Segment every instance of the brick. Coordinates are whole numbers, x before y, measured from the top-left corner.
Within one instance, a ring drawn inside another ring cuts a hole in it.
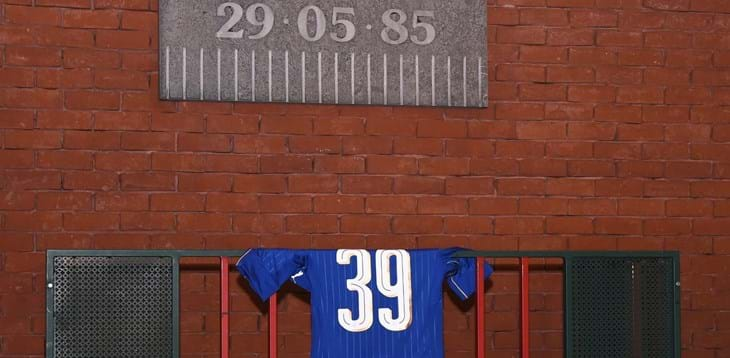
[[[63,12],[63,26],[71,28],[100,29],[114,29],[119,27],[119,17],[116,11],[110,10],[74,10],[70,9]]]
[[[599,46],[622,47],[641,47],[643,40],[643,35],[641,32],[615,31],[606,31],[604,32],[598,32],[596,39],[596,44]]]
[[[551,82],[555,82],[586,83],[595,81],[595,71],[592,67],[576,66],[567,67],[559,66],[552,66],[547,68],[547,80]]]
[[[207,119],[207,131],[210,133],[225,133],[248,134],[258,133],[259,116],[245,115],[209,115]]]
[[[521,9],[519,13],[519,23],[526,25],[562,26],[568,25],[568,12],[562,9],[551,9],[527,8],[525,9]],[[493,22],[489,22],[490,24],[494,24]]]
[[[95,207],[96,211],[144,211],[149,209],[149,195],[145,193],[110,192],[106,193],[97,193],[95,196]]]
[[[60,9],[52,8],[21,6],[6,5],[5,10],[5,15],[6,19],[9,23],[34,25],[55,26],[59,25],[61,16]]]
[[[364,213],[365,201],[363,197],[336,195],[330,196],[318,196],[314,198],[313,204],[315,213]]]
[[[568,211],[568,202],[566,199],[548,198],[521,198],[519,201],[518,213],[524,215],[566,215]]]
[[[390,218],[382,216],[364,215],[346,215],[341,217],[340,226],[341,232],[348,233],[385,233],[390,232]]]
[[[64,132],[64,148],[69,149],[85,149],[108,150],[120,149],[120,134],[111,132],[72,131],[68,130]]]
[[[143,90],[149,88],[150,84],[147,74],[142,72],[125,70],[115,70],[97,69],[94,76],[94,84],[96,88],[107,89]]]
[[[164,174],[128,173],[121,175],[121,186],[123,190],[154,191],[175,190],[175,175],[171,174]]]
[[[470,217],[445,217],[444,231],[449,234],[489,234],[493,232],[493,226],[491,218],[487,217],[470,216]]]
[[[416,198],[407,196],[388,196],[386,197],[370,197],[366,199],[365,210],[367,213],[380,214],[412,214],[416,213],[418,202]]]
[[[157,58],[157,54],[153,53],[144,53],[128,52],[126,53],[122,53],[122,68],[128,70],[148,72],[154,71],[158,65]]]
[[[309,175],[303,176],[297,175],[289,177],[288,182],[288,191],[294,193],[333,193],[338,191],[339,180],[336,176],[324,175]]]
[[[215,155],[205,155],[205,171],[212,172],[224,172],[247,173],[254,173],[258,171],[258,158],[251,156],[244,156],[232,154],[231,155],[225,154],[219,154]]]
[[[568,163],[568,176],[585,177],[608,177],[616,175],[616,168],[613,162],[609,161],[593,160],[570,160]]]
[[[67,169],[92,169],[93,156],[91,152],[73,151],[44,151],[42,152],[38,152],[37,157],[37,166],[40,168]]]
[[[532,27],[523,26],[519,27],[499,27],[497,30],[497,43],[534,44],[544,44],[546,41],[546,32],[544,28],[540,27]]]
[[[576,29],[552,28],[547,31],[547,39],[546,43],[549,45],[560,45],[564,46],[575,45],[593,45],[594,43],[595,32],[591,29]]]
[[[86,67],[109,68],[118,68],[121,64],[121,58],[119,52],[93,49],[67,48],[63,50],[63,61],[64,67],[71,68]]]
[[[285,177],[276,175],[238,175],[234,177],[233,188],[233,192],[270,193],[282,193],[286,191],[287,187],[287,183]]]
[[[606,65],[604,66],[598,66],[596,72],[596,82],[624,85],[638,85],[642,83],[643,75],[642,70],[643,69],[623,66]]]
[[[262,212],[285,213],[303,213],[312,211],[312,201],[311,197],[305,196],[282,196],[268,195],[266,196],[261,196],[259,204]]]
[[[469,174],[470,170],[469,165],[469,160],[466,158],[422,158],[418,160],[419,172],[422,175],[464,175]]]
[[[498,80],[503,81],[521,81],[542,82],[546,79],[545,66],[535,65],[509,64],[501,64],[497,66],[497,71],[496,75]]]
[[[34,167],[34,155],[33,151],[25,150],[2,150],[2,157],[0,157],[0,168],[5,169],[29,169]]]
[[[261,173],[309,173],[313,171],[313,161],[311,158],[302,156],[269,156],[265,157],[261,157],[260,159]]]
[[[419,233],[441,233],[443,226],[443,220],[441,217],[429,216],[416,215],[412,216],[402,216],[394,217],[392,223],[393,233],[410,233],[414,234]]]
[[[203,174],[198,173],[194,174],[182,174],[178,175],[178,191],[183,192],[230,192],[233,184],[233,178],[231,175],[223,174],[211,174],[207,173]]]
[[[567,162],[563,160],[543,159],[523,159],[519,161],[519,175],[530,177],[541,176],[549,177],[560,176],[565,176],[567,173]]]
[[[37,198],[37,208],[40,210],[72,210],[76,211],[87,210],[92,210],[92,193],[76,192],[44,192],[42,193],[38,193]]]
[[[234,152],[239,153],[273,154],[278,153],[286,153],[287,151],[286,137],[281,137],[277,136],[273,137],[253,136],[234,136]]]
[[[617,55],[615,51],[602,48],[571,48],[569,51],[569,63],[577,65],[609,65],[616,64],[617,60]]]
[[[258,209],[258,201],[255,195],[232,193],[210,193],[207,195],[206,206],[206,211],[211,212],[256,212]]]
[[[34,47],[6,47],[6,63],[12,65],[42,67],[53,67],[60,66],[62,62],[61,51],[58,49]]]
[[[545,193],[545,180],[536,178],[516,178],[514,179],[508,178],[497,179],[497,192],[502,195],[539,195]]]
[[[122,29],[141,30],[152,31],[156,29],[158,18],[157,20],[157,15],[153,12],[129,11],[122,11],[122,20],[121,27]]]
[[[495,188],[493,179],[488,177],[467,177],[463,178],[447,178],[445,184],[446,194],[452,195],[473,194],[494,194]],[[442,183],[440,180],[432,183],[434,189],[439,189],[430,191],[430,193],[442,193]],[[407,185],[411,188],[418,187],[417,182],[416,185],[412,184]],[[396,193],[398,187],[399,177],[396,180]],[[439,183],[438,187],[434,186]]]
[[[366,172],[373,174],[415,174],[418,170],[418,165],[416,159],[414,158],[398,156],[368,156],[366,159]]]
[[[230,216],[225,214],[199,214],[185,213],[177,215],[177,229],[182,232],[228,232],[232,230],[232,220]]]
[[[662,66],[665,61],[665,55],[663,51],[659,50],[638,50],[633,49],[629,50],[619,50],[619,65],[632,66]]]
[[[137,213],[121,213],[121,229],[127,231],[171,231],[175,229],[175,217],[173,214],[165,213],[158,213],[141,212]]]
[[[466,121],[452,120],[447,121],[437,120],[424,120],[418,121],[417,128],[417,136],[422,137],[450,138],[457,138],[466,137],[467,133]]]
[[[595,227],[595,232],[601,234],[619,235],[624,234],[641,234],[642,230],[642,222],[640,219],[626,218],[614,218],[608,217],[604,218],[600,217],[595,219],[594,223]]]
[[[6,89],[0,89],[0,106],[8,108],[60,108],[61,104],[61,97],[59,91],[42,89],[17,89],[10,88]]]
[[[494,232],[497,234],[515,234],[520,235],[543,234],[545,225],[544,219],[540,218],[520,217],[505,218],[497,217],[494,222]]]
[[[180,113],[153,113],[151,124],[151,129],[157,131],[169,131],[192,132],[203,132],[205,128],[205,122],[202,115],[198,114]]]
[[[563,47],[535,46],[521,46],[519,52],[520,59],[522,62],[533,63],[552,63],[556,64],[563,63],[567,63],[568,55],[567,49]]]
[[[523,103],[500,103],[496,109],[496,118],[499,120],[542,120],[545,114],[545,107],[543,104]]]
[[[63,179],[64,179],[63,186],[64,189],[80,190],[98,190],[105,191],[117,189],[119,185],[119,176],[115,173],[91,172],[80,171],[82,172],[69,172],[65,173]]]
[[[264,116],[261,121],[261,133],[278,134],[311,134],[313,129],[312,118],[306,117],[280,117]]]
[[[393,154],[393,140],[387,137],[383,138],[368,136],[366,137],[346,137],[342,139],[342,152],[349,155],[364,154]]]
[[[568,89],[568,101],[575,102],[588,102],[607,103],[616,101],[616,88],[605,86],[570,86]]]
[[[291,232],[308,233],[334,233],[338,231],[338,220],[337,216],[331,215],[294,215],[286,217],[286,223],[287,231]]]
[[[145,153],[108,152],[99,152],[95,154],[95,165],[97,169],[116,171],[123,171],[146,170],[151,169],[151,158],[149,154]]]
[[[184,193],[156,193],[150,195],[150,209],[153,211],[177,211],[181,212],[190,211],[204,211],[206,199],[205,195]]]
[[[123,132],[121,138],[121,148],[128,150],[146,150],[169,151],[173,150],[175,146],[175,137],[173,133],[157,132]]]
[[[561,234],[589,234],[593,232],[593,222],[591,218],[573,217],[550,217],[546,219],[546,227],[545,231],[548,233]]]
[[[95,43],[97,47],[101,48],[122,49],[149,49],[152,43],[151,40],[150,33],[146,31],[128,31],[106,30],[100,30],[96,32]]]
[[[336,117],[332,118],[317,118],[313,120],[313,133],[319,135],[361,135],[365,133],[365,122],[363,118],[347,117]]]
[[[64,98],[66,107],[70,109],[83,110],[115,110],[119,109],[120,103],[119,93],[115,92],[85,91],[66,91]]]
[[[46,46],[53,46],[79,48],[87,48],[93,46],[94,38],[92,31],[84,29],[71,29],[49,28],[39,28],[35,33],[36,41],[39,45]]]
[[[66,230],[75,231],[100,231],[119,230],[120,220],[118,214],[110,213],[65,213],[63,216],[63,225]]]

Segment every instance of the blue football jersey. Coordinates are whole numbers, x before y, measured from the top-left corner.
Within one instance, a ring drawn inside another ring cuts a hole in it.
[[[289,279],[311,293],[312,319],[312,339],[311,358],[443,358],[443,324],[442,283],[445,278],[452,291],[462,299],[466,299],[475,292],[475,258],[451,258],[458,249],[399,250],[358,250],[354,249],[320,250],[251,249],[237,261],[237,267],[263,301],[277,291],[282,284]],[[485,278],[491,274],[492,268],[485,262]]]

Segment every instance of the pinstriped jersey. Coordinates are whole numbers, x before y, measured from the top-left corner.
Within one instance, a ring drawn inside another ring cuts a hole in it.
[[[287,280],[291,280],[311,293],[312,319],[312,358],[443,358],[443,329],[442,284],[445,279],[453,292],[462,299],[467,299],[475,290],[475,260],[471,258],[451,258],[458,248],[418,250],[311,250],[253,249],[246,252],[237,263],[237,268],[258,295],[265,300]],[[486,278],[491,274],[492,268],[485,264]]]

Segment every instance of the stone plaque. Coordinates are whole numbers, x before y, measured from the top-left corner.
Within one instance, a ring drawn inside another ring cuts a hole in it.
[[[160,65],[160,99],[179,100],[392,105],[474,107],[487,107],[487,52],[485,0],[159,0]]]

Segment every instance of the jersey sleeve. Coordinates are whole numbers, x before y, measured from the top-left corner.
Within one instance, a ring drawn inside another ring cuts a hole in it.
[[[468,299],[476,290],[476,258],[471,258],[451,257],[455,252],[463,250],[458,249],[452,249],[444,250],[443,257],[445,261],[446,273],[445,277],[451,290],[462,300]],[[484,264],[484,280],[491,276],[493,269],[486,261]]]
[[[282,286],[286,281],[294,276],[301,277],[304,273],[306,265],[306,257],[303,252],[294,250],[276,249],[251,249],[241,256],[236,265],[239,272],[246,278],[253,289],[262,300],[266,300]]]

